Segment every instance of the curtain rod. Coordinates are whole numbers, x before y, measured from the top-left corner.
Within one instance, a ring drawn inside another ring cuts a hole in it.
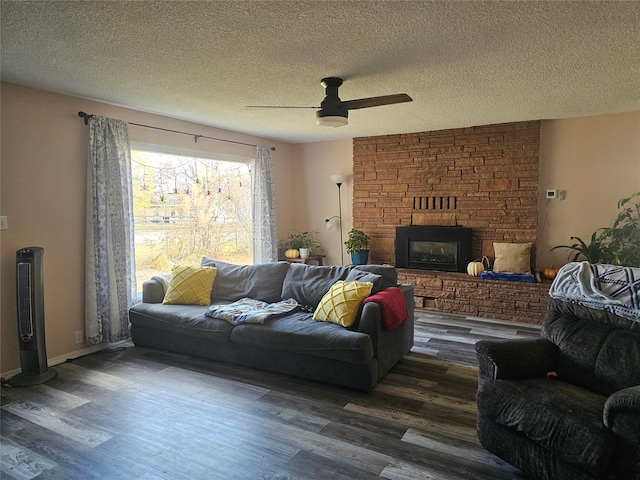
[[[257,147],[258,145],[224,139],[217,138],[204,135],[195,134],[174,130],[158,127],[141,124],[131,122],[127,122],[131,125],[173,133],[191,136],[194,137],[194,142],[197,143],[199,138],[203,138],[212,140],[217,141],[230,143],[247,146]],[[85,125],[88,125],[88,120],[95,115],[92,115],[81,111],[78,112],[78,116],[84,119]],[[271,151],[275,151],[277,149],[274,147],[269,147]]]

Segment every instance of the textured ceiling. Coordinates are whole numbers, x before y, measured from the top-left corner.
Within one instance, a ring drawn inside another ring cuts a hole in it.
[[[2,80],[66,94],[88,98],[222,128],[297,143],[535,119],[560,118],[640,110],[640,2],[483,1],[203,1],[2,1]],[[348,127],[332,128],[316,126],[314,110],[248,110],[247,105],[318,106],[325,94],[319,80],[329,75],[346,79],[339,93],[343,100],[398,93],[409,93],[414,102],[352,111]]]

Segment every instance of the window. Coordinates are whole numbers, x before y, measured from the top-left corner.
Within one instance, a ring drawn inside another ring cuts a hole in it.
[[[204,256],[241,264],[252,263],[251,172],[251,162],[220,160],[139,149],[135,148],[131,150],[135,244],[136,274],[139,292],[143,282],[154,275],[168,273],[175,264],[198,265]]]

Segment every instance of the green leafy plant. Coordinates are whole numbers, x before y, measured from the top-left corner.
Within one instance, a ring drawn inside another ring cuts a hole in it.
[[[346,247],[347,253],[351,254],[361,252],[359,251],[367,250],[370,242],[370,237],[366,233],[361,230],[352,227],[348,234],[348,240],[343,243]]]
[[[569,257],[570,261],[578,261],[581,257],[590,263],[603,263],[636,267],[640,267],[640,191],[619,201],[618,206],[619,212],[612,227],[604,227],[598,229],[592,234],[589,245],[579,237],[570,237],[576,242],[571,245],[558,245],[550,250],[565,248],[570,250]]]
[[[608,244],[608,249],[609,257],[606,259],[607,263],[636,267],[640,267],[640,192],[637,192],[632,195],[619,201],[618,206],[619,212],[611,228],[606,229],[604,236]]]
[[[313,250],[321,248],[321,244],[317,238],[318,232],[312,231],[307,231],[303,232],[297,232],[290,235],[289,241],[291,248],[299,249],[300,248],[307,248]]]
[[[589,245],[579,237],[569,237],[576,242],[571,245],[561,245],[553,247],[551,251],[562,248],[569,249],[570,251],[568,258],[571,262],[579,261],[581,256],[582,258],[590,263],[602,263],[608,255],[606,253],[606,248],[603,244],[605,237],[606,228],[601,228],[593,232]],[[597,233],[601,231],[604,233]]]

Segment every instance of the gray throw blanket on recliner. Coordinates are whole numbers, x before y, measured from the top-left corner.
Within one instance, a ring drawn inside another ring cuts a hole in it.
[[[580,304],[587,307],[606,310],[633,321],[640,322],[640,269],[628,267],[602,264],[591,264],[587,262],[574,262],[561,267],[548,293],[553,298]]]

